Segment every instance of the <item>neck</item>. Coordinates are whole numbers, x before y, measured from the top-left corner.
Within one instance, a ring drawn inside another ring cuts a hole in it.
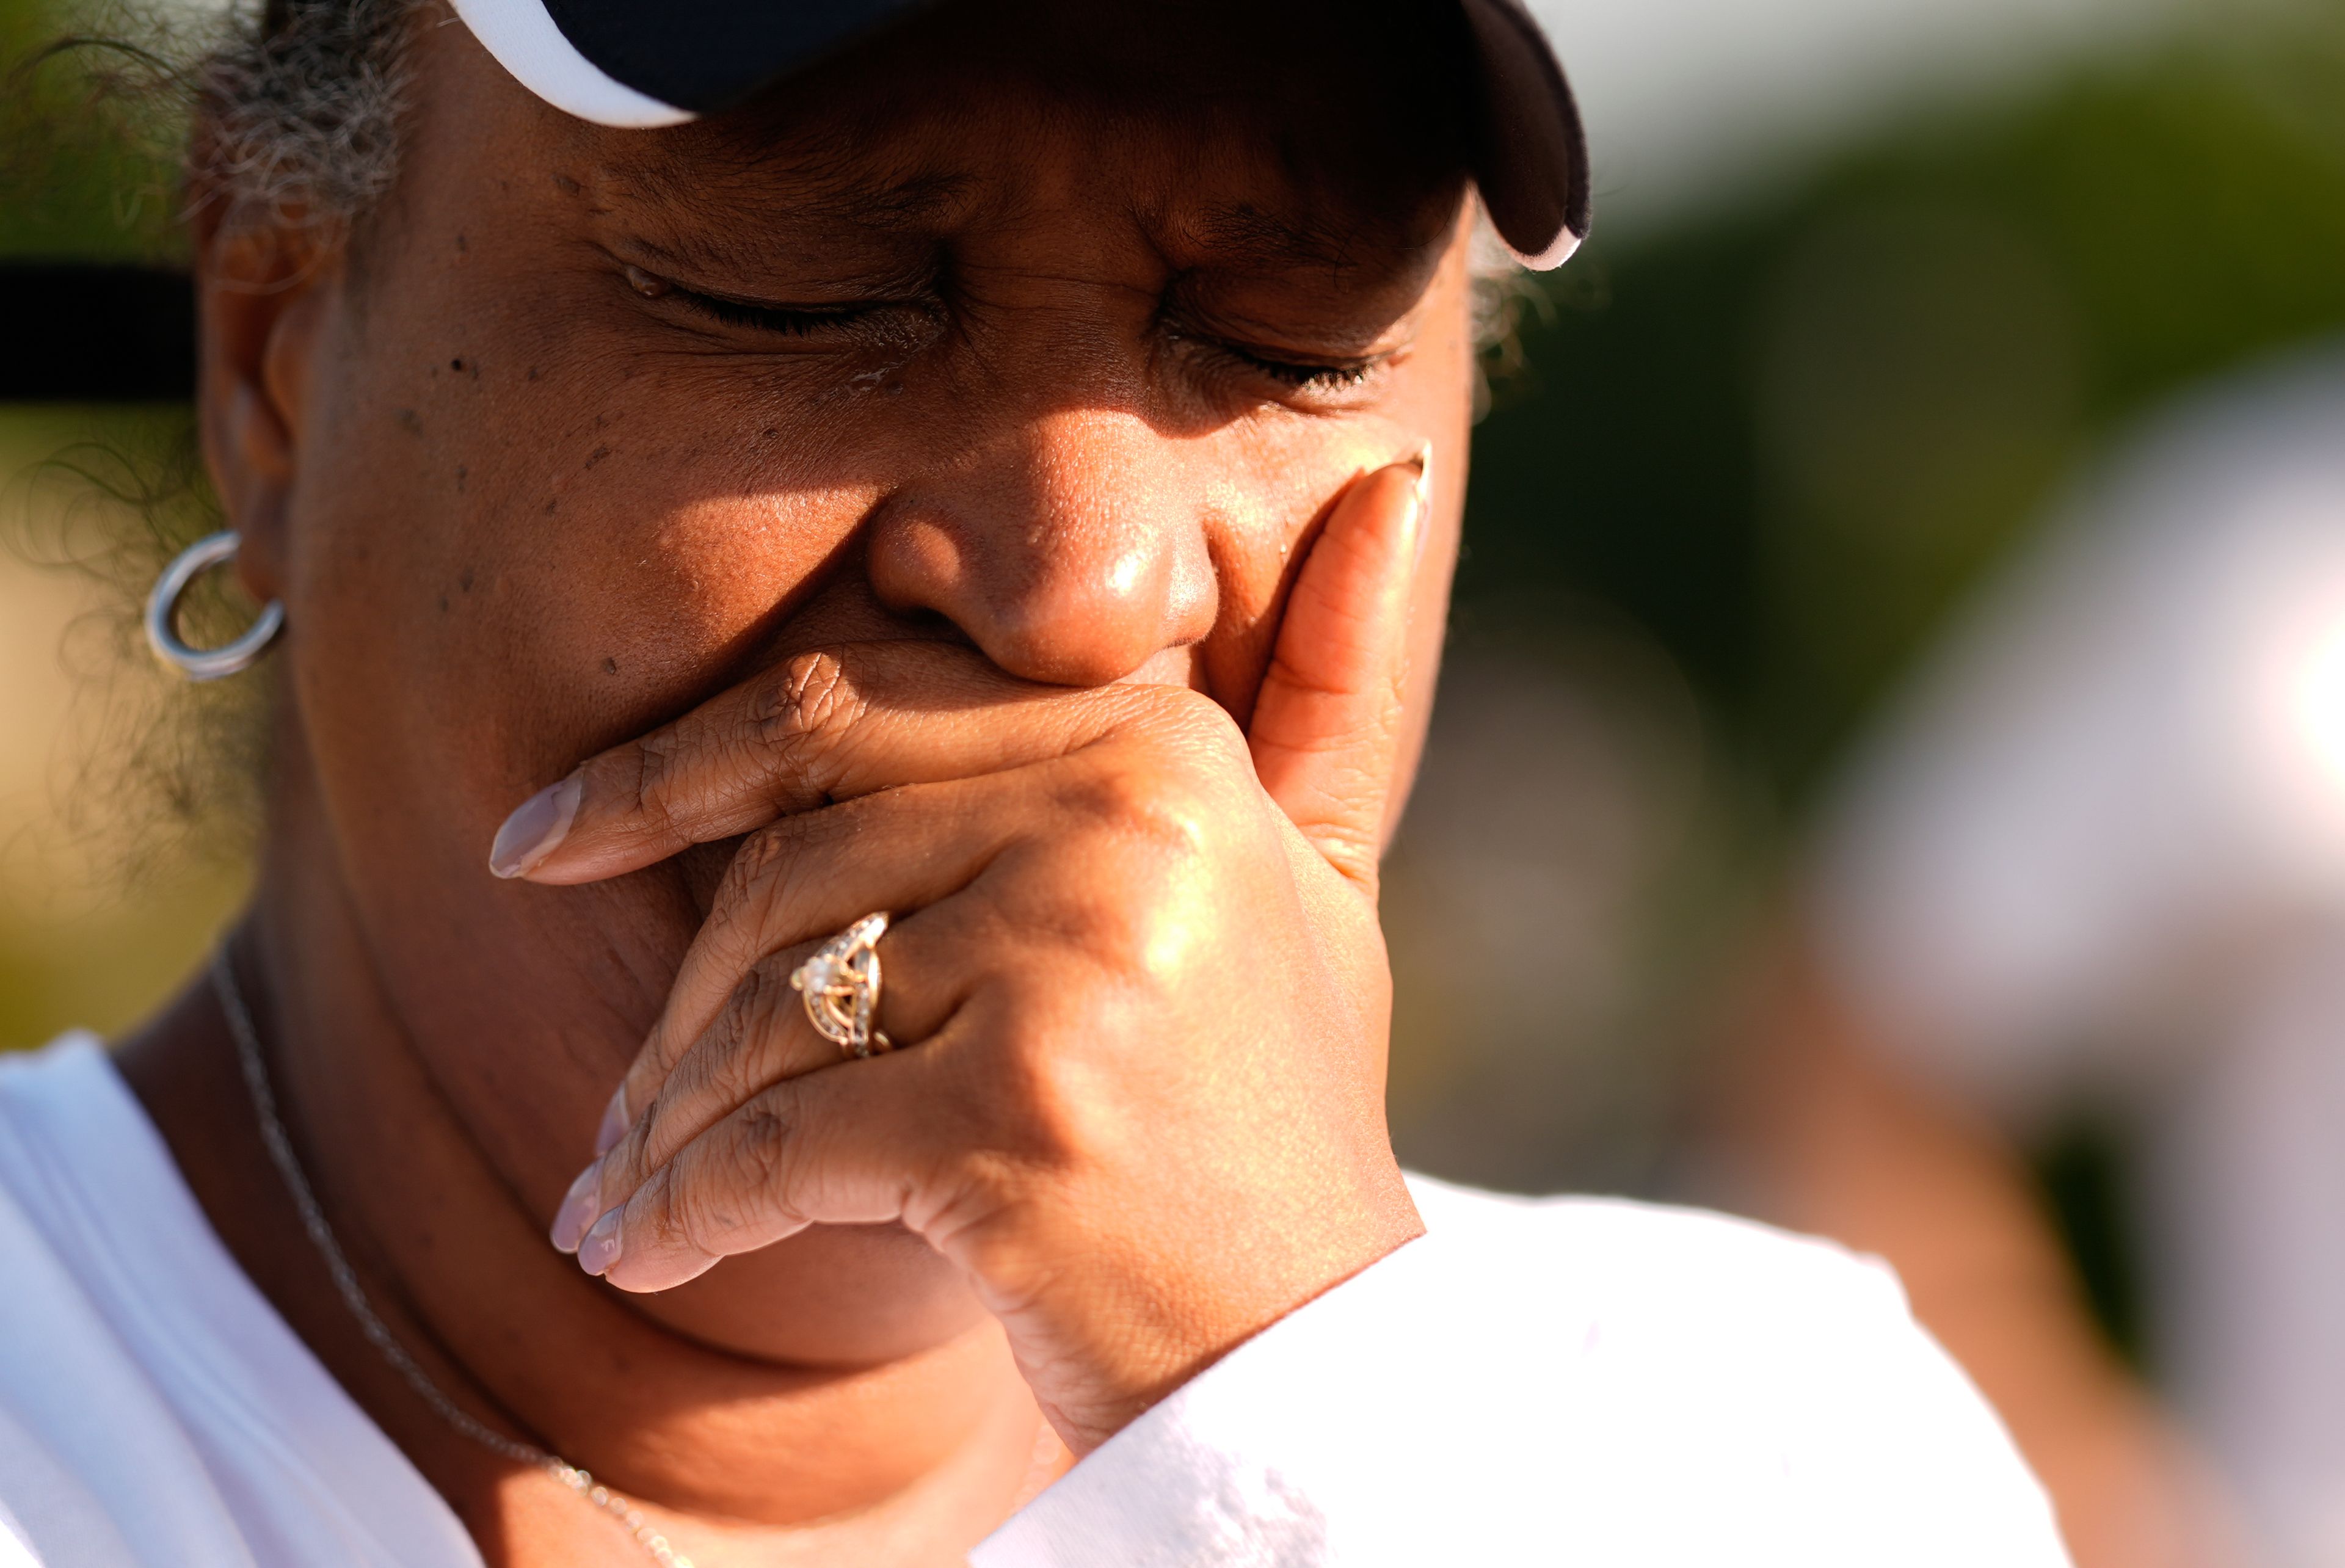
[[[436,1074],[333,877],[331,854],[284,852],[270,860],[255,908],[231,941],[232,964],[255,1020],[296,1152],[375,1310],[442,1390],[490,1425],[544,1447],[640,1502],[695,1559],[819,1560],[832,1544],[861,1562],[949,1560],[987,1532],[1051,1473],[1044,1428],[993,1324],[982,1319],[880,1359],[840,1366],[726,1348],[662,1320],[578,1270],[543,1239],[545,1201],[528,1202],[462,1112],[463,1095]],[[496,1456],[434,1413],[366,1339],[337,1291],[263,1146],[227,1027],[208,984],[200,980],[124,1048],[122,1067],[232,1254],[328,1368],[458,1510],[493,1562],[534,1561],[531,1541],[574,1536],[556,1562],[615,1538],[617,1562],[642,1555],[615,1528],[544,1476]],[[783,1322],[802,1304],[785,1290],[757,1305]],[[810,1318],[838,1310],[834,1299],[803,1303]]]

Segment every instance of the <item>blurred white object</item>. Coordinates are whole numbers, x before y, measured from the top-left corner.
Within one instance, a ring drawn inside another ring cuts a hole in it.
[[[1600,225],[1641,224],[1678,217],[1690,207],[1738,193],[1753,178],[1790,167],[1883,113],[1911,109],[1915,95],[1953,99],[1997,90],[2033,73],[2163,32],[2193,11],[2208,12],[2224,0],[1797,0],[1760,6],[1741,0],[1531,0],[1569,73],[1589,134]]]
[[[1881,1040],[1924,1076],[2024,1128],[2081,1102],[2116,1108],[2139,1128],[2150,1321],[2176,1401],[2213,1448],[2280,1561],[2304,1568],[2345,1563],[2345,346],[2297,359],[2198,400],[2155,426],[2002,587],[1921,686],[1830,816],[1816,885],[1818,935],[1829,973]]]

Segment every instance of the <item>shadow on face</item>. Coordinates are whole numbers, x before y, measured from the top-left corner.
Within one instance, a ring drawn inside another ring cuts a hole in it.
[[[699,921],[722,847],[604,885],[560,890],[495,882],[482,859],[503,813],[588,754],[678,714],[777,656],[836,641],[919,636],[972,643],[1010,673],[1051,683],[1183,682],[1245,714],[1299,545],[1346,481],[1432,440],[1461,472],[1470,367],[1451,24],[1431,5],[949,5],[727,116],[663,132],[609,131],[567,118],[526,95],[456,25],[420,29],[416,96],[399,187],[289,335],[266,393],[283,400],[289,457],[281,477],[223,474],[222,491],[283,522],[254,547],[289,616],[290,694],[271,855],[344,921],[443,1093],[516,1192],[550,1212]],[[799,1360],[897,1355],[969,1321],[976,1310],[926,1250],[896,1233],[816,1233],[725,1268],[642,1309],[724,1346]],[[1428,563],[1426,596],[1445,591],[1447,558]]]

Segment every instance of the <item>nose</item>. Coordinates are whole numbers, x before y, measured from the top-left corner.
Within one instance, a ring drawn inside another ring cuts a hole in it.
[[[868,561],[872,587],[884,605],[899,612],[929,612],[949,618],[1003,670],[1030,680],[1077,686],[1102,685],[1133,674],[1162,652],[1203,641],[1216,614],[1217,588],[1208,538],[1198,443],[1167,438],[1132,412],[1092,409],[1055,411],[1031,420],[978,457],[898,492],[874,519]]]

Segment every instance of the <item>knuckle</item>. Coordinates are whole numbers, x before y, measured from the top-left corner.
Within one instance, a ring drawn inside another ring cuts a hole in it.
[[[1125,896],[1094,902],[1079,912],[1081,949],[1098,969],[1120,985],[1140,986],[1155,993],[1175,989],[1180,979],[1183,921],[1159,898]]]
[[[706,936],[736,966],[745,966],[777,945],[804,938],[803,911],[822,902],[820,891],[838,877],[841,855],[868,828],[883,804],[873,796],[789,814],[746,835],[725,872],[703,925]]]
[[[1208,802],[1178,774],[1147,769],[1126,763],[1076,771],[1061,787],[1058,804],[1062,814],[1132,845],[1173,860],[1210,854],[1215,822]]]
[[[990,1284],[999,1282],[1022,1262],[1016,1217],[1030,1201],[1031,1169],[1023,1158],[991,1149],[974,1149],[957,1154],[924,1189],[939,1195],[930,1209],[908,1215],[923,1237]]]
[[[824,784],[843,744],[868,707],[839,650],[816,650],[793,656],[770,673],[746,709],[746,740],[799,767],[818,787]]]
[[[1066,996],[1061,988],[1054,1003],[1033,1007],[1011,1007],[1020,1021],[1014,1046],[989,1062],[982,1104],[973,1108],[965,1135],[950,1143],[945,1190],[995,1192],[1006,1198],[1026,1189],[1039,1173],[1063,1170],[1083,1162],[1098,1112],[1097,1053],[1086,1048],[1096,1040],[1100,1023],[1114,1019],[1116,1008],[1095,1006],[1095,998]]]
[[[1161,989],[1177,984],[1196,935],[1201,909],[1212,902],[1229,831],[1212,799],[1174,781],[1146,779],[1127,772],[1098,775],[1073,784],[1065,809],[1088,824],[1091,831],[1074,835],[1076,851],[1097,874],[1061,886],[1050,900],[1048,921],[1058,936],[1117,977]]]
[[[733,1243],[750,1224],[766,1186],[762,1175],[779,1153],[766,1148],[766,1139],[744,1138],[745,1128],[736,1123],[701,1158],[670,1167],[671,1176],[660,1187],[662,1229],[672,1238],[702,1253],[719,1256],[734,1249]]]
[[[752,951],[764,946],[764,936],[774,912],[789,907],[801,875],[807,833],[801,817],[787,817],[746,835],[724,873],[704,924],[704,939],[714,943],[736,963],[746,963]]]
[[[726,1106],[740,1102],[762,1088],[767,1068],[768,1047],[779,1032],[779,996],[791,995],[786,977],[777,973],[770,956],[750,966],[727,997],[701,1053],[706,1058],[700,1074],[706,1094]]]
[[[1061,1075],[1044,1069],[1034,1072],[1020,1108],[1021,1113],[1003,1149],[992,1151],[979,1172],[1007,1195],[1032,1179],[1034,1172],[1064,1170],[1082,1163],[1090,1140],[1081,1102]]]
[[[755,1216],[790,1216],[785,1195],[797,1145],[796,1119],[779,1096],[760,1095],[726,1119],[725,1135],[712,1154],[702,1212],[693,1220],[712,1241],[739,1231]]]
[[[787,817],[746,835],[726,871],[719,890],[719,902],[748,903],[778,874],[786,869],[794,843],[789,825],[795,819]]]
[[[628,1199],[642,1187],[648,1166],[646,1157],[659,1109],[655,1101],[647,1113],[638,1118],[604,1158],[599,1186],[598,1209]]]
[[[627,1219],[630,1231],[639,1223],[659,1244],[699,1247],[694,1229],[694,1215],[701,1200],[671,1168],[637,1195]]]
[[[679,730],[665,727],[643,737],[616,758],[630,767],[631,775],[619,783],[645,829],[656,833],[668,827],[674,821],[674,811],[682,772],[677,764],[685,746]]]
[[[660,1225],[664,1235],[706,1255],[722,1253],[726,1238],[738,1227],[739,1207],[736,1193],[711,1178],[715,1171],[702,1171],[695,1181],[672,1180],[663,1185]]]

